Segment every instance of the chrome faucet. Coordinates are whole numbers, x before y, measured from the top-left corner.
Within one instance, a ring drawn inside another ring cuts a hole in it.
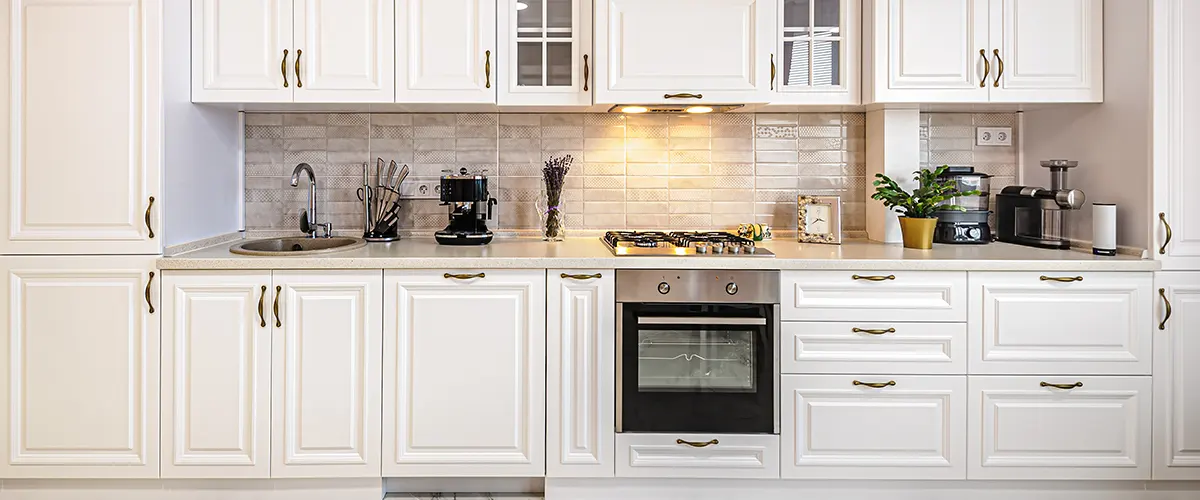
[[[307,173],[310,183],[308,197],[308,209],[301,214],[300,229],[311,238],[317,238],[317,228],[324,228],[324,238],[332,237],[332,223],[317,223],[317,183],[313,169],[308,163],[299,163],[293,171],[290,183],[292,187],[298,187],[301,172]]]

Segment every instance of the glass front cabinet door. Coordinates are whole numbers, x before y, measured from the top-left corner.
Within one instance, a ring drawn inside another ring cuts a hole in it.
[[[499,73],[498,104],[502,106],[543,105],[591,105],[593,83],[591,79],[594,67],[592,56],[593,0],[501,0],[499,4],[498,25],[500,40],[497,62],[504,67]]]
[[[860,78],[861,52],[860,33],[862,0],[778,0],[778,42],[772,57],[772,91],[771,104],[812,104],[855,105],[860,103]]]

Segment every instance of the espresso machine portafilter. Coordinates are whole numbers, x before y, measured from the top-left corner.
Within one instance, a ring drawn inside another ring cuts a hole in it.
[[[1049,189],[1031,186],[1012,186],[1004,188],[997,197],[998,211],[998,240],[1005,242],[1050,249],[1070,249],[1070,244],[1066,234],[1066,224],[1070,213],[1083,207],[1086,197],[1082,191],[1068,187],[1067,171],[1078,166],[1078,162],[1069,160],[1045,160],[1040,165],[1051,170],[1051,185]]]

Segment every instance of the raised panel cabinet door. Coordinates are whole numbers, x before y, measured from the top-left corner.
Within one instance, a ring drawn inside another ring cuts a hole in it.
[[[159,281],[155,275],[155,257],[0,257],[0,315],[5,333],[0,352],[4,368],[0,373],[0,390],[7,405],[0,415],[0,448],[6,452],[0,463],[0,478],[157,478],[159,474]]]
[[[991,0],[990,55],[994,71],[988,82],[991,102],[1103,102],[1103,0]]]
[[[776,44],[776,0],[598,0],[596,7],[596,104],[658,103],[686,104],[695,103],[748,103],[765,102],[769,99],[770,55]]]
[[[294,21],[295,64],[292,69],[295,79],[294,102],[333,103],[390,103],[395,101],[395,33],[394,0],[295,0]]]
[[[1200,272],[1157,273],[1155,280],[1160,295],[1157,299],[1155,320],[1154,401],[1154,454],[1153,479],[1174,480],[1200,480],[1200,389],[1200,323]]]
[[[292,102],[297,81],[293,69],[297,57],[293,41],[293,0],[192,0],[191,36],[192,102],[202,103],[211,102]]]
[[[382,273],[378,271],[275,271],[273,275],[274,300],[278,299],[278,314],[273,303],[269,323],[274,320],[272,347],[272,477],[324,477],[329,478],[380,477],[380,459],[382,328]]]
[[[595,87],[593,78],[595,61],[592,44],[593,0],[499,0],[497,16],[498,41],[497,48],[497,104],[502,105],[542,105],[587,106],[592,104],[592,93]]]
[[[1152,329],[1153,273],[1123,272],[1076,273],[1072,272],[976,272],[969,275],[971,302],[968,324],[970,334],[968,367],[970,374],[1149,375],[1151,371],[1153,334]]]
[[[862,45],[862,0],[777,0],[777,37],[771,57],[770,104],[860,104]]]
[[[615,416],[615,275],[613,270],[547,270],[547,471],[547,477],[610,477],[614,476]]]
[[[452,270],[448,271],[387,271],[385,278],[385,340],[384,477],[483,476],[537,477],[545,474],[546,305],[545,270]]]
[[[498,83],[497,74],[499,66],[496,33],[496,0],[396,0],[396,103],[496,103]]]
[[[784,322],[781,331],[781,372],[801,374],[831,373],[856,374],[886,374],[965,375],[967,371],[967,325],[962,323],[854,322]]]
[[[160,0],[102,0],[85,2],[64,0],[12,0],[0,15],[8,33],[0,44],[8,55],[8,73],[3,102],[8,149],[0,190],[0,254],[156,254],[161,252],[161,216],[162,122],[160,70],[161,14]]]
[[[966,479],[966,402],[967,381],[965,376],[819,375],[784,375],[781,382],[783,394],[781,405],[782,477],[809,479],[861,479],[865,473],[873,479]]]
[[[1153,15],[1154,79],[1153,101],[1154,105],[1153,163],[1154,181],[1152,224],[1153,230],[1152,256],[1161,262],[1164,270],[1200,270],[1200,196],[1196,196],[1193,186],[1200,185],[1200,141],[1187,139],[1200,135],[1200,93],[1195,91],[1195,82],[1200,81],[1200,65],[1194,63],[1195,54],[1200,53],[1200,31],[1194,28],[1200,24],[1200,2],[1182,1],[1155,2]]]
[[[968,479],[1087,480],[1150,480],[1151,418],[1151,377],[1030,376],[1016,377],[990,376],[970,376],[969,383]]]
[[[967,315],[967,273],[950,271],[902,271],[878,270],[874,271],[786,271],[782,274],[781,315],[784,321],[844,321],[963,322]]]
[[[988,60],[989,0],[875,0],[865,29],[873,30],[868,36],[872,56],[866,63],[871,74],[867,84],[871,86],[868,102],[945,102],[958,103],[987,102],[989,98],[989,78],[996,69]]]
[[[166,271],[163,276],[163,297],[162,376],[161,475],[165,478],[270,478],[271,400],[271,324],[267,322],[272,295],[270,271]]]

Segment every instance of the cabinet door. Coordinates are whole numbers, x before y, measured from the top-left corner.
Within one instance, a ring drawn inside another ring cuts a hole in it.
[[[867,102],[987,102],[989,98],[988,70],[996,71],[987,58],[989,21],[988,0],[875,0],[868,24],[871,57],[865,62],[871,74],[867,81],[869,88]]]
[[[965,479],[966,391],[966,377],[901,376],[784,375],[781,382],[783,394],[781,412],[782,463],[781,476],[785,478],[828,479],[861,479],[866,470],[872,479]]]
[[[1090,480],[1145,480],[1150,478],[1151,414],[1151,377],[1020,377],[972,376],[969,381],[970,403],[968,420],[972,429],[968,437],[969,479]]]
[[[771,58],[771,104],[858,104],[860,99],[861,35],[861,0],[778,0],[777,40]]]
[[[615,299],[613,270],[549,270],[547,278],[547,447],[547,477],[612,477],[614,473],[615,413]]]
[[[1157,320],[1154,371],[1154,479],[1187,480],[1200,480],[1200,389],[1200,324],[1200,273],[1159,273],[1156,277],[1156,284],[1161,295]],[[1166,317],[1167,300],[1170,304],[1170,318]]]
[[[1200,2],[1184,1],[1156,2],[1153,17],[1154,75],[1153,103],[1154,107],[1153,160],[1154,183],[1153,202],[1153,254],[1162,264],[1164,270],[1200,270],[1200,196],[1196,196],[1194,186],[1200,185],[1200,142],[1189,138],[1200,137],[1200,92],[1196,92],[1196,82],[1200,80],[1200,66],[1193,61],[1200,51]]]
[[[497,61],[498,103],[504,105],[590,105],[592,101],[592,90],[591,72],[595,62],[592,56],[592,0],[499,0],[498,22],[499,36]]]
[[[5,368],[0,376],[0,391],[8,405],[0,415],[0,448],[8,453],[0,463],[0,478],[158,478],[159,471],[159,299],[154,257],[0,257],[0,318],[5,334],[0,350]]]
[[[394,0],[295,0],[294,27],[295,64],[292,68],[295,79],[294,102],[339,103],[395,102],[395,35]]]
[[[599,0],[596,6],[596,103],[601,104],[644,103],[745,103],[766,102],[769,96],[769,76],[770,55],[775,46],[776,0]],[[690,94],[701,97],[667,98],[674,94]]]
[[[163,478],[266,478],[270,476],[270,437],[271,327],[268,323],[271,277],[267,271],[187,272],[168,271],[163,275],[162,398],[162,449],[161,472]]]
[[[296,54],[293,45],[293,0],[192,0],[192,55],[192,102],[292,102],[296,81],[293,69]]]
[[[501,476],[532,477],[545,475],[545,328],[546,296],[544,271],[387,271],[385,298],[385,385],[384,476]]]
[[[382,278],[380,271],[297,271],[273,273],[273,280],[279,312],[274,318],[272,378],[272,477],[380,477],[381,376],[382,336],[381,324]]]
[[[1103,0],[991,0],[990,51],[993,71],[989,78],[991,102],[1103,102]]]
[[[160,67],[160,1],[147,0],[112,0],[101,2],[72,2],[57,0],[12,0],[0,16],[7,28],[8,76],[2,115],[9,148],[0,189],[0,254],[155,254],[161,252],[160,209],[160,184],[162,135]]]
[[[496,97],[498,60],[496,46],[496,0],[396,0],[396,55],[398,62],[396,69],[396,103],[496,103]]]

